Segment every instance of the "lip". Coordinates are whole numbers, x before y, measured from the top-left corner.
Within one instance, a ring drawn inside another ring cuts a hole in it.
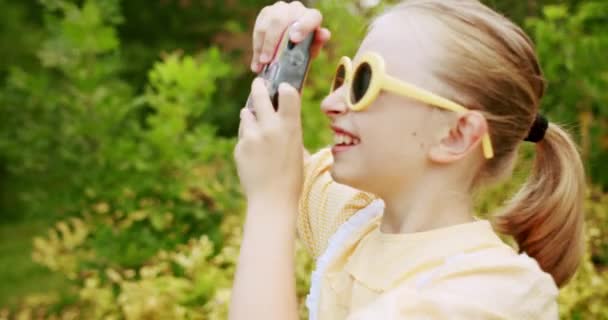
[[[351,149],[357,146],[358,145],[333,145],[331,149],[332,154],[335,156],[338,154],[342,153]],[[360,138],[352,133],[342,128],[335,125],[331,125],[331,129],[333,130],[335,134],[339,134],[346,135],[350,137],[359,141],[360,141]]]
[[[335,125],[331,125],[332,130],[337,134],[341,134],[349,136],[352,138],[359,139],[360,141],[360,138],[352,133],[346,130]]]
[[[335,156],[338,154],[342,153],[351,149],[352,148],[356,147],[356,145],[335,145],[331,147],[331,151],[334,156]]]

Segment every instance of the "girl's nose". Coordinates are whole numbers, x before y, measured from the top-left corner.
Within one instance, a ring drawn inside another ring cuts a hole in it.
[[[348,111],[348,107],[346,103],[346,98],[344,93],[344,89],[345,88],[341,87],[329,94],[321,103],[321,109],[327,116],[333,120],[335,117],[344,114]]]

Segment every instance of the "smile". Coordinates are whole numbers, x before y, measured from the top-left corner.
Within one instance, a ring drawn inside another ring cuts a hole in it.
[[[350,136],[350,135],[340,133],[336,133],[334,136],[334,144],[337,145],[355,145],[359,144],[360,140],[358,138]]]
[[[361,142],[360,138],[342,128],[332,125],[332,129],[334,132],[334,145],[331,150],[334,156],[350,149],[357,145]]]

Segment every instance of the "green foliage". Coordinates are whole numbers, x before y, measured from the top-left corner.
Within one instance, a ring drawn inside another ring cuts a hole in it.
[[[33,50],[41,39],[40,25],[32,17],[39,13],[39,8],[27,8],[18,2],[7,0],[0,0],[0,6],[3,12],[0,21],[0,40],[2,38],[3,50],[0,50],[0,77],[4,78],[8,70],[9,66],[17,64],[30,66],[36,63],[36,58]]]
[[[608,187],[608,172],[603,168],[608,158],[608,91],[608,62],[605,57],[608,50],[608,3],[604,1],[586,1],[576,8],[570,8],[564,5],[552,5],[544,7],[543,16],[528,19],[527,24],[532,31],[537,46],[537,50],[549,83],[547,94],[543,100],[542,108],[550,113],[552,119],[574,126],[580,135],[583,156],[588,164],[587,168],[594,181]]]
[[[46,236],[34,239],[34,260],[72,280],[78,293],[76,301],[57,310],[64,316],[77,312],[89,318],[122,317],[149,319],[150,311],[137,305],[156,297],[162,306],[178,303],[185,307],[168,310],[151,309],[159,318],[174,317],[200,318],[204,311],[193,305],[210,301],[221,284],[217,278],[231,279],[229,260],[221,261],[222,252],[230,251],[220,227],[222,217],[225,224],[242,211],[242,202],[231,159],[234,140],[216,137],[217,127],[203,117],[212,107],[219,79],[231,76],[231,69],[217,48],[210,48],[196,56],[168,55],[149,72],[149,81],[143,94],[137,95],[128,83],[120,80],[120,71],[125,62],[120,55],[116,25],[122,21],[116,2],[90,0],[79,6],[69,1],[45,1],[47,37],[38,53],[42,66],[34,74],[17,67],[12,69],[0,97],[4,111],[15,115],[3,120],[0,147],[9,174],[22,180],[23,190],[15,193],[29,206],[30,212],[59,211],[80,217],[58,222]],[[201,234],[207,234],[203,240],[204,253],[171,259],[166,252]],[[35,301],[43,305],[52,300],[54,305],[72,297],[56,295]],[[217,261],[216,269],[197,263],[211,257]],[[129,279],[121,282],[115,277],[120,271]],[[160,271],[150,271],[149,264],[159,264]],[[195,263],[196,270],[182,264]],[[154,258],[164,251],[166,258]],[[53,198],[59,193],[67,198]]]
[[[35,291],[58,291],[67,287],[69,283],[62,274],[54,272],[50,272],[47,268],[39,264],[35,264],[31,259],[32,243],[32,236],[39,235],[47,230],[50,222],[42,220],[34,221],[30,220],[26,222],[6,224],[0,225],[0,265],[2,284],[0,287],[0,305],[7,305],[17,303],[25,296]],[[24,277],[27,277],[27,281],[24,281]]]
[[[33,30],[23,39],[0,29],[0,38],[15,41],[15,49],[24,53],[2,52],[11,64],[1,63],[0,112],[11,117],[0,117],[0,220],[36,219],[44,215],[58,221],[47,232],[33,239],[32,260],[69,280],[70,289],[26,296],[10,312],[14,318],[85,319],[225,319],[239,245],[244,204],[232,159],[239,110],[247,95],[251,76],[247,74],[249,33],[255,15],[266,1],[214,2],[119,0],[40,0],[38,5],[0,1],[0,7],[7,8],[6,30]],[[543,0],[535,5],[544,15],[528,19],[527,27],[532,31],[550,84],[543,108],[551,113],[552,118],[578,127],[585,155],[591,165],[592,181],[607,186],[600,166],[606,155],[606,64],[602,55],[607,43],[605,2],[587,1],[578,6],[541,6]],[[327,119],[319,110],[319,103],[326,94],[338,57],[355,53],[371,17],[383,7],[364,8],[355,1],[317,1],[334,40],[313,64],[303,95],[303,116],[306,146],[313,151],[329,143]],[[560,293],[562,319],[607,318],[608,276],[605,270],[608,260],[608,198],[601,188],[593,188],[587,199],[589,252],[576,278]],[[532,151],[525,148],[515,178],[480,195],[479,212],[492,212],[518,189],[527,174]],[[300,249],[297,255],[297,286],[302,318],[307,317],[303,302],[308,289],[312,260]],[[526,6],[519,4],[512,12],[531,12]],[[0,311],[0,319],[10,318],[8,308]],[[494,1],[499,6],[510,6],[512,2]],[[200,18],[203,9],[213,13]]]
[[[4,111],[15,116],[2,119],[0,150],[9,174],[20,179],[25,188],[15,193],[33,213],[49,211],[82,217],[57,224],[45,238],[36,238],[34,260],[84,285],[83,274],[99,273],[111,267],[139,268],[161,250],[170,250],[199,234],[207,234],[219,253],[223,240],[219,227],[222,218],[242,212],[242,202],[231,160],[234,140],[216,137],[217,127],[203,117],[205,111],[212,110],[217,80],[231,75],[231,70],[217,48],[210,48],[195,57],[169,54],[149,72],[149,83],[142,95],[136,95],[128,83],[120,80],[121,58],[115,25],[121,21],[116,2],[88,1],[79,6],[67,1],[46,1],[48,34],[38,53],[42,66],[34,74],[16,67],[12,69],[0,97]]]
[[[31,206],[28,211],[40,214],[47,210],[63,212],[70,210],[65,204],[82,202],[79,191],[92,185],[98,178],[92,171],[90,175],[78,175],[65,174],[71,171],[85,172],[92,168],[100,168],[97,173],[101,175],[105,159],[102,155],[105,146],[103,138],[114,134],[122,119],[131,116],[128,102],[133,94],[127,84],[117,79],[118,59],[117,55],[118,41],[112,25],[104,22],[108,13],[89,0],[81,9],[65,1],[47,1],[46,26],[48,36],[37,53],[44,68],[39,68],[35,71],[27,71],[18,66],[12,67],[7,78],[5,87],[0,94],[0,102],[4,113],[12,116],[0,119],[0,149],[9,177],[18,177],[18,182],[24,188],[15,194],[21,200]],[[93,35],[100,31],[99,39]]]

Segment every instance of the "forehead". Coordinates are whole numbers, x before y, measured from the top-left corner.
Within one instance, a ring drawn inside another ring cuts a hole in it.
[[[432,80],[432,71],[434,59],[441,51],[435,41],[436,25],[430,20],[418,14],[401,9],[385,13],[376,19],[361,44],[354,59],[355,64],[363,53],[374,51],[384,58],[387,73],[400,79],[422,85]]]

